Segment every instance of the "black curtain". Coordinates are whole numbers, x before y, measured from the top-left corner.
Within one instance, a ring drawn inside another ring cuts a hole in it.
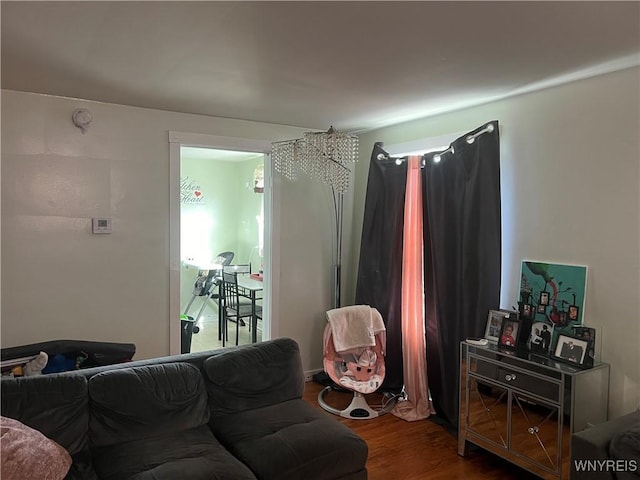
[[[453,152],[443,154],[440,162],[433,162],[434,153],[426,154],[423,175],[424,216],[427,359],[429,386],[434,405],[439,415],[452,425],[458,425],[459,368],[459,343],[467,337],[483,337],[489,309],[498,308],[500,300],[501,264],[501,209],[499,131],[497,122],[491,122],[494,131],[480,134],[469,144],[468,137],[486,129],[485,125],[455,140],[451,145]]]
[[[486,129],[486,124],[455,140],[439,162],[434,161],[435,152],[424,156],[423,180],[424,270],[428,378],[430,393],[439,416],[451,425],[458,424],[459,343],[469,336],[483,336],[488,310],[499,307],[501,264],[501,223],[499,138],[498,123],[493,121],[493,131],[479,134],[472,143],[467,143],[467,137]],[[367,190],[355,304],[367,304],[377,308],[384,318],[387,329],[387,376],[383,387],[397,389],[402,387],[401,276],[403,214],[406,177],[406,161],[399,165],[388,157],[380,144],[376,144],[372,153]]]
[[[355,297],[355,304],[368,305],[377,309],[384,319],[387,336],[386,374],[382,389],[388,391],[401,390],[403,385],[403,372],[401,316],[402,254],[404,215],[404,203],[406,186],[407,164],[396,165],[394,160],[390,160],[380,144],[375,143],[371,157],[365,205],[359,265]]]

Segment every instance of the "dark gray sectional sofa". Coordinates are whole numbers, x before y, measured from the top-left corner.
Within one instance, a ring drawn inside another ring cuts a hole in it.
[[[1,380],[1,416],[13,418],[41,432],[61,445],[72,455],[73,463],[66,479],[139,480],[254,480],[329,480],[366,479],[367,445],[362,439],[336,419],[303,401],[304,377],[297,343],[289,338],[229,349],[168,357],[55,374]]]
[[[583,480],[640,480],[640,409],[636,411],[596,425],[571,435],[571,478]]]

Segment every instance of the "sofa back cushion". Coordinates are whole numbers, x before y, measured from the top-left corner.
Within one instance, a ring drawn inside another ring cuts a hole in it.
[[[298,344],[292,339],[282,338],[266,342],[235,348],[211,357],[204,361],[203,365],[212,416],[224,415],[267,406],[301,397],[304,390],[304,377]]]
[[[85,376],[73,374],[53,374],[9,379],[4,379],[0,382],[1,388],[1,415],[7,417],[15,419],[32,428],[58,443],[72,455],[76,454],[88,446],[88,429],[89,421],[87,383]]]
[[[97,374],[89,379],[89,393],[91,409],[90,422],[90,441],[93,446],[101,447],[189,429],[206,424],[209,419],[206,390],[199,370],[192,365],[184,363],[173,363],[120,369]]]

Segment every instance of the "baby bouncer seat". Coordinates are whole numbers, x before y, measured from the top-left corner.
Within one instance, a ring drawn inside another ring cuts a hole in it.
[[[337,387],[327,386],[318,394],[318,401],[321,407],[329,412],[345,418],[358,419],[371,419],[389,411],[395,406],[396,398],[387,398],[386,402],[377,407],[370,407],[364,395],[378,391],[385,377],[385,362],[386,330],[380,313],[374,308],[362,304],[334,309],[327,312],[328,323],[325,328],[323,338],[323,362],[324,370]],[[345,389],[353,391],[353,398],[349,406],[342,410],[330,406],[325,398],[331,390]]]

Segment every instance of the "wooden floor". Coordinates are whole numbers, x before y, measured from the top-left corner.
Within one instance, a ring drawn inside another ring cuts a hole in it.
[[[367,465],[369,480],[452,480],[456,479],[475,480],[532,480],[536,477],[490,453],[471,447],[466,457],[462,457],[457,454],[457,439],[443,427],[428,419],[410,423],[389,413],[375,419],[367,420],[356,420],[346,419],[327,413],[343,423],[359,434],[368,443],[369,453]],[[328,404],[339,409],[345,408],[350,402],[353,394],[337,392],[330,392],[325,399]],[[317,397],[323,387],[315,382],[307,382],[305,389],[304,399],[319,408]],[[380,395],[367,396],[368,404],[373,405],[380,402]]]

